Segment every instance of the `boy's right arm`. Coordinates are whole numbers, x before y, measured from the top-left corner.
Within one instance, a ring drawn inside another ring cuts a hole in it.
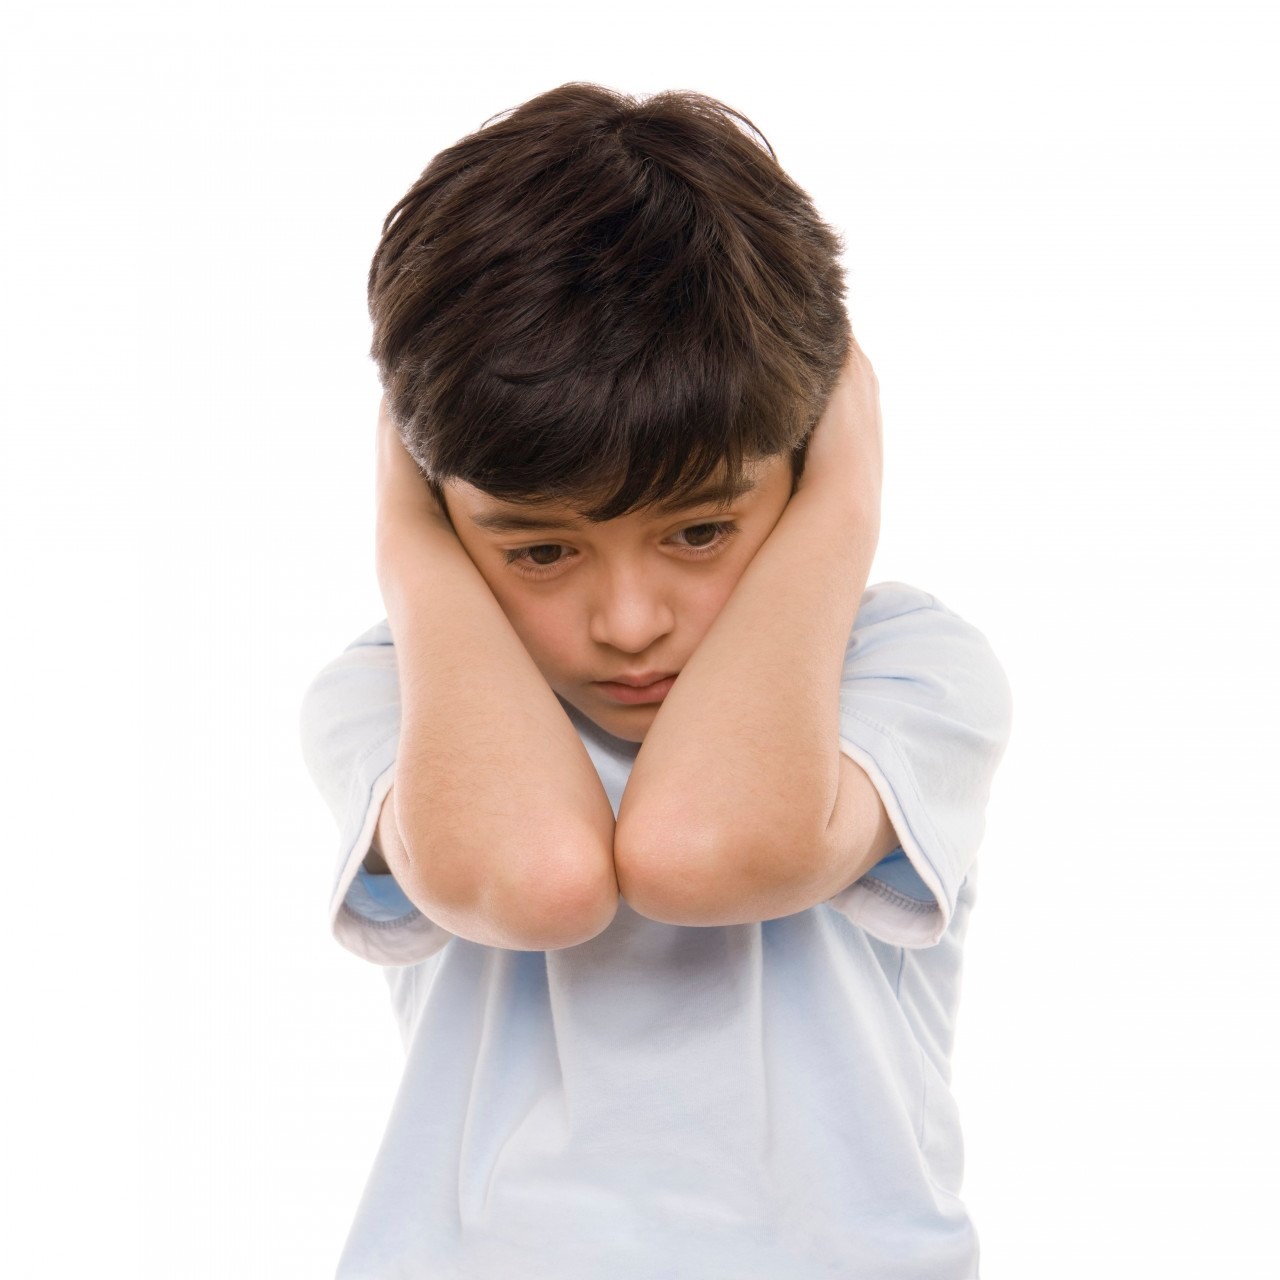
[[[614,814],[608,798],[577,732],[452,528],[395,430],[384,405],[379,427],[377,565],[400,675],[401,726],[394,783],[378,822],[378,847],[404,893],[424,914],[458,936],[489,946],[526,950],[551,950],[576,945],[603,931],[617,912],[618,888],[613,861]]]

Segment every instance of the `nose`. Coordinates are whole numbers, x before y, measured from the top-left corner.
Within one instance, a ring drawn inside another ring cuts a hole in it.
[[[595,587],[590,608],[589,635],[594,642],[627,654],[640,655],[673,629],[675,617],[668,594],[656,577],[635,565],[613,567],[601,575]]]

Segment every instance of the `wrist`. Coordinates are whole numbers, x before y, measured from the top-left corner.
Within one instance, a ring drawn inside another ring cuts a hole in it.
[[[415,513],[413,519],[399,519],[380,512],[375,531],[375,560],[376,574],[385,602],[391,610],[407,595],[414,596],[420,593],[422,575],[439,568],[459,556],[469,565],[473,564],[451,527],[442,519]]]
[[[881,518],[879,485],[866,484],[837,473],[826,472],[799,487],[788,505],[799,503],[802,508],[813,508],[822,511],[825,525],[840,539],[864,549],[869,542],[872,549],[877,545]]]
[[[375,521],[375,542],[380,554],[384,547],[391,551],[404,546],[450,538],[456,541],[456,534],[447,518],[432,509],[421,506],[394,506],[384,502],[379,505]]]

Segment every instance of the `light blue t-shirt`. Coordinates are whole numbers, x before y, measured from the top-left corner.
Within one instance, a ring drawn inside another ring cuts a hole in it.
[[[308,686],[300,715],[304,758],[341,831],[329,922],[340,944],[384,969],[406,1052],[403,1078],[337,1270],[338,1280],[819,1280],[957,1280],[978,1275],[978,1240],[961,1198],[962,1136],[949,1081],[961,958],[991,782],[1008,740],[1012,702],[1005,674],[982,634],[924,591],[893,581],[866,590],[846,650],[840,698],[840,748],[869,773],[895,827],[901,847],[827,902],[787,917],[737,926],[691,927],[651,922],[622,901],[609,928],[584,944],[551,952],[493,949],[455,936],[417,911],[390,876],[371,876],[361,866],[394,775],[400,716],[396,655],[385,620],[359,637]],[[638,745],[613,738],[561,699],[595,766],[616,814]]]

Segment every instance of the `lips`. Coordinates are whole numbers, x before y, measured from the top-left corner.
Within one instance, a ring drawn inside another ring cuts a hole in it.
[[[596,687],[612,700],[626,704],[648,704],[660,702],[665,698],[676,681],[678,672],[655,680],[647,684],[639,685],[621,681],[608,681],[596,682]]]
[[[678,673],[660,672],[648,672],[632,676],[624,674],[610,680],[599,683],[622,684],[637,688],[646,687],[673,676]]]

